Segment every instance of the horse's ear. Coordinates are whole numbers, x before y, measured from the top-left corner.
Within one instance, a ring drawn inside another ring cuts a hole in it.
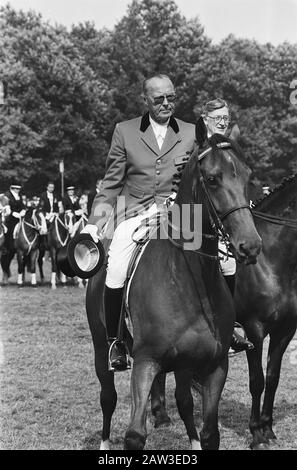
[[[240,130],[237,124],[235,124],[232,128],[230,134],[229,133],[229,138],[235,141],[235,142],[239,142],[238,141],[240,137]]]
[[[195,132],[197,144],[198,144],[199,148],[201,148],[204,146],[207,136],[207,130],[202,116],[200,116],[196,123],[195,128]]]

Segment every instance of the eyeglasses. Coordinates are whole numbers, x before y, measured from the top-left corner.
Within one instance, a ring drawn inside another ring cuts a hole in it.
[[[221,116],[219,115],[213,117],[208,115],[207,117],[211,119],[214,119],[215,123],[218,124],[222,121],[220,120],[224,120],[224,121],[226,124],[230,122],[230,117],[226,115]]]
[[[175,102],[177,98],[175,94],[164,94],[166,95],[162,95],[155,97],[151,98],[151,101],[152,99],[154,105],[159,105],[163,104],[164,100],[167,99],[168,103],[173,103]]]

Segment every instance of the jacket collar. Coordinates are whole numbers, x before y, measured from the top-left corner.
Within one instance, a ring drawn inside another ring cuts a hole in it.
[[[181,141],[181,137],[179,133],[179,127],[177,121],[172,117],[170,118],[168,127],[165,139],[161,150],[159,149],[156,138],[149,120],[149,112],[142,117],[140,129],[141,133],[140,138],[147,146],[156,156],[156,157],[161,158],[169,152],[175,145]]]
[[[148,112],[142,117],[141,121],[140,130],[141,132],[145,132],[150,125],[149,117],[149,113]],[[170,126],[176,134],[179,132],[179,127],[177,121],[171,115],[169,122],[168,127]]]

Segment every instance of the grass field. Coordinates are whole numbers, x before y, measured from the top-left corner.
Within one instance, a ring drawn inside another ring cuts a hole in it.
[[[0,320],[0,392],[1,404],[0,419],[1,431],[0,448],[10,450],[32,449],[37,450],[93,450],[98,449],[100,444],[101,412],[99,402],[99,388],[93,364],[93,348],[84,308],[85,291],[74,286],[58,287],[56,291],[51,290],[49,284],[34,289],[28,285],[20,289],[16,285],[16,268],[14,264],[12,282],[9,286],[0,288],[1,315]],[[248,375],[245,354],[240,354],[230,360],[230,369],[220,406],[221,449],[247,449],[250,442],[248,424],[250,409],[250,398],[248,390]],[[284,356],[281,378],[275,404],[275,431],[278,438],[272,449],[297,449],[297,404],[296,383],[297,369],[291,347]],[[174,384],[172,374],[168,374],[167,396],[168,408],[172,423],[171,427],[155,430],[152,425],[150,411],[148,415],[148,432],[147,449],[190,449],[183,424],[178,416],[174,399]],[[112,443],[114,449],[121,449],[130,413],[129,372],[116,374],[118,393],[118,405],[113,421]],[[195,394],[195,416],[197,427],[201,428],[200,397]]]

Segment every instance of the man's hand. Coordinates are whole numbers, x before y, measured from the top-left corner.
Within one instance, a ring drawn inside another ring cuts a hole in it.
[[[100,237],[98,233],[98,227],[95,225],[91,224],[87,224],[84,228],[80,233],[89,233],[96,244],[98,242]]]

